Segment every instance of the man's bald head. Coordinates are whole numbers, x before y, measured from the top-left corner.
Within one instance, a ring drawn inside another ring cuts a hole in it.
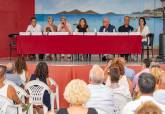
[[[165,72],[163,72],[160,76],[159,89],[165,89]]]

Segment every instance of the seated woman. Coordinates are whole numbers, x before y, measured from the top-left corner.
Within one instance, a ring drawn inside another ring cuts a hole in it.
[[[105,73],[110,71],[108,70],[111,68],[115,67],[119,68],[120,77],[119,84],[120,85],[124,87],[125,88],[125,92],[127,95],[128,96],[131,98],[132,96],[131,97],[132,84],[130,80],[124,75],[124,66],[122,62],[119,58],[117,58],[111,61],[110,62],[109,64],[108,62],[108,66],[110,67],[105,67],[109,69],[107,69],[105,69]],[[109,86],[111,86],[111,82],[110,77],[107,77],[106,81],[106,85]]]
[[[48,76],[49,72],[48,74],[48,66],[45,62],[41,62],[37,64],[34,74],[31,76],[30,80],[36,80],[37,78],[41,81],[48,85],[49,87],[50,84]],[[48,91],[45,91],[43,98],[43,102],[47,107],[49,112],[51,109],[50,94],[49,95]],[[38,112],[40,113],[38,114],[43,113],[41,109],[43,107],[36,107],[37,112]]]
[[[141,32],[139,33],[143,36],[142,41],[142,48],[144,48],[144,46],[148,45],[147,42],[147,36],[150,32],[149,28],[146,24],[146,21],[144,17],[140,17],[139,22],[139,27],[137,28],[137,32]]]
[[[77,26],[77,32],[89,32],[88,26],[87,22],[85,18],[81,18],[79,21],[79,24]]]
[[[4,76],[6,71],[6,67],[1,65],[0,66],[0,95],[10,99],[12,102],[13,100],[13,105],[15,103],[16,104],[20,104],[21,102],[19,99],[15,90],[13,87],[7,84],[4,84],[5,76]],[[14,113],[12,112],[16,112],[18,111],[14,108],[10,108],[6,111],[12,113],[10,112]]]
[[[26,61],[24,57],[19,56],[16,60],[15,63],[15,65],[16,71],[22,82],[23,85],[24,83],[24,85],[29,81],[30,75],[30,74],[27,67]]]
[[[85,32],[89,32],[89,27],[85,18],[81,18],[79,21],[79,23],[76,28],[76,31],[79,32],[83,32],[84,33]],[[91,58],[91,55],[89,54],[85,54],[87,55],[80,55],[80,60],[85,60],[86,61]]]
[[[87,90],[87,85],[84,81],[77,79],[73,80],[66,86],[64,93],[64,97],[66,101],[70,104],[70,107],[69,108],[65,108],[61,109],[56,113],[59,114],[97,114],[97,111],[96,110],[92,108],[88,108],[84,107],[84,105],[88,100],[90,97],[90,93],[88,89]]]
[[[114,106],[116,114],[120,114],[123,107],[130,101],[131,101],[131,97],[126,93],[128,92],[125,92],[125,88],[124,86],[119,84],[120,77],[120,73],[118,72],[120,72],[118,67],[111,67],[109,71],[109,75],[110,77],[111,83],[110,87],[109,87],[113,95]]]

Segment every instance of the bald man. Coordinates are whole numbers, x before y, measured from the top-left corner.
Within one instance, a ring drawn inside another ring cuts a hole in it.
[[[154,99],[161,104],[165,105],[165,72],[163,72],[160,77],[160,78],[158,86],[158,90],[155,91],[153,95]]]
[[[103,20],[103,26],[101,26],[99,32],[116,32],[116,30],[115,26],[110,24],[110,22],[109,18],[105,17]]]

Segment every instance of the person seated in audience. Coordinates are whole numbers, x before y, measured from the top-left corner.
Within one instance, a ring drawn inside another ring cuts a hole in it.
[[[122,57],[118,58],[120,59],[124,66],[124,70],[125,74],[124,75],[128,77],[126,78],[129,78],[132,82],[133,80],[135,75],[135,71],[132,69],[127,67],[126,64],[126,59]]]
[[[93,108],[87,108],[83,105],[89,100],[90,96],[90,92],[87,87],[87,85],[84,81],[79,79],[75,79],[68,83],[66,87],[65,88],[64,93],[64,97],[66,101],[70,104],[69,108],[63,108],[58,111],[57,114],[98,114],[96,110]]]
[[[143,47],[148,45],[147,40],[147,36],[150,32],[149,28],[146,23],[146,21],[144,17],[140,17],[139,20],[139,26],[136,31],[140,33],[143,37],[142,42],[142,48],[145,48]],[[142,55],[142,59],[143,57],[145,55]]]
[[[89,30],[87,22],[85,18],[81,18],[79,21],[79,23],[76,28],[77,28],[77,32],[88,32]]]
[[[19,86],[23,88],[24,86],[19,75],[17,74],[16,69],[14,64],[10,63],[9,63],[6,65],[7,69],[5,76],[5,80],[6,79],[13,82],[14,83],[18,86]]]
[[[88,107],[90,107],[95,108],[98,112],[99,114],[99,111],[102,111],[106,113],[107,114],[113,114],[114,112],[114,106],[112,98],[113,97],[111,92],[109,88],[101,83],[105,82],[104,81],[104,72],[98,65],[94,65],[90,71],[89,76],[90,84],[88,84],[88,88],[91,94],[91,96],[90,98],[87,102],[85,106]]]
[[[44,32],[57,32],[57,27],[54,23],[54,20],[52,16],[49,16],[48,18],[48,22],[46,26],[44,28]],[[49,29],[48,30],[48,28],[49,28]]]
[[[105,17],[103,20],[103,26],[100,27],[99,32],[115,32],[116,30],[115,26],[110,24],[110,22],[109,18]]]
[[[130,80],[130,79],[127,78],[124,74],[124,66],[122,62],[119,58],[114,59],[111,63],[109,69],[108,68],[108,73],[110,68],[115,67],[119,68],[120,77],[119,84],[120,85],[125,87],[125,92],[127,95],[128,97],[129,95],[131,99],[131,95],[132,91],[131,92],[132,88],[132,84]],[[109,75],[107,78],[106,84],[107,86],[111,86],[111,81]]]
[[[48,65],[44,62],[39,62],[36,67],[34,74],[33,73],[30,79],[31,80],[29,81],[38,79],[43,82],[49,86],[49,82],[50,83],[48,79],[49,72],[48,71]],[[47,90],[46,92],[45,90],[43,98],[43,105],[44,103],[47,107],[49,112],[51,110],[50,95]],[[39,114],[42,113],[43,113],[42,107],[35,107],[37,111]]]
[[[163,70],[161,69],[159,64],[155,62],[152,62],[151,64],[150,73],[154,76],[156,80],[156,82],[157,86],[159,83],[159,81],[161,73],[163,73]]]
[[[158,107],[160,106],[158,106],[152,102],[150,101],[142,103],[137,109],[136,108],[135,114],[163,114],[160,108]]]
[[[113,100],[115,109],[115,113],[117,114],[121,114],[120,113],[122,109],[128,102],[132,100],[132,98],[125,92],[125,88],[124,86],[119,84],[119,81],[121,77],[120,76],[120,71],[118,67],[111,67],[109,72],[110,80],[111,78],[111,83],[110,87],[109,87],[113,95]]]
[[[150,68],[152,60],[150,59],[144,59],[143,62],[143,68],[140,72],[135,75],[133,82],[133,87],[135,88],[138,82],[138,80],[139,76],[143,73],[150,73]]]
[[[15,65],[16,71],[22,82],[23,85],[24,83],[24,85],[30,80],[29,77],[30,79],[30,74],[27,67],[26,61],[24,57],[19,56],[19,58],[18,56],[15,62]]]
[[[60,19],[60,25],[59,23],[57,31],[60,32],[67,32],[72,33],[72,29],[71,26],[67,20],[66,17],[62,16]]]
[[[6,66],[0,65],[0,95],[10,99],[11,100],[16,104],[20,104],[21,102],[19,99],[15,90],[11,85],[5,84],[4,85],[5,78]]]
[[[155,100],[161,104],[165,105],[165,99],[164,101],[165,97],[165,72],[163,72],[160,76],[157,90],[154,92],[153,96]]]
[[[37,20],[36,17],[31,17],[31,20],[30,25],[28,25],[26,32],[32,32],[30,33],[35,32],[42,32],[41,25],[37,24]]]
[[[134,114],[134,112],[141,104],[145,102],[150,101],[154,103],[164,112],[165,112],[165,105],[160,104],[154,100],[153,96],[154,90],[155,92],[156,81],[153,75],[149,73],[142,73],[139,77],[138,84],[139,90],[141,95],[140,98],[134,101],[132,101],[126,104],[126,105],[122,110],[121,114]]]
[[[129,16],[125,16],[124,19],[124,25],[123,25],[118,28],[118,32],[131,32],[135,29],[131,26],[130,26],[129,22],[130,24],[130,17]],[[125,57],[125,58],[128,62],[128,58],[129,54],[122,54],[119,56],[124,57]]]

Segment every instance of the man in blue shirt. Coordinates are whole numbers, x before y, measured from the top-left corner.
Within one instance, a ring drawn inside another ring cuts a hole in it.
[[[5,79],[6,79],[13,82],[14,83],[18,86],[23,87],[23,86],[22,82],[20,78],[15,71],[15,65],[11,63],[7,64],[7,71],[5,75]]]
[[[99,32],[115,32],[116,30],[115,26],[110,24],[110,22],[109,17],[108,19],[107,17],[103,19],[103,26],[101,26]]]
[[[131,80],[132,82],[133,80],[135,75],[135,71],[133,69],[129,68],[126,66],[126,62],[125,58],[121,57],[120,58],[120,59],[122,62],[124,66],[125,76]]]

